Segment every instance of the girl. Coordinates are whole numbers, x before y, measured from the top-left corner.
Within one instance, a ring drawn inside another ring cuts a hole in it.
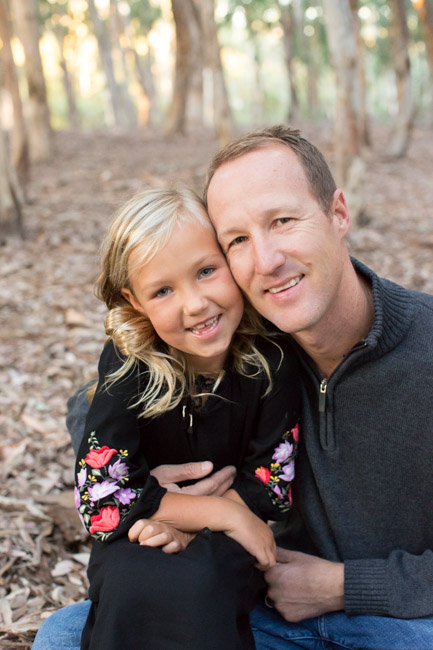
[[[247,618],[264,583],[257,568],[264,570],[275,564],[275,543],[266,519],[280,519],[291,505],[291,485],[297,441],[298,386],[292,354],[269,340],[257,314],[246,304],[231,275],[201,201],[188,189],[153,189],[136,196],[121,209],[113,221],[102,248],[102,268],[96,290],[109,309],[105,327],[109,337],[99,361],[99,380],[86,422],[84,438],[78,453],[75,496],[80,516],[94,540],[88,573],[92,606],[82,637],[82,650],[186,650],[255,648]],[[181,463],[205,458],[213,462],[215,470],[232,463],[237,469],[237,479],[223,497],[197,496],[167,492],[148,472],[161,463]]]

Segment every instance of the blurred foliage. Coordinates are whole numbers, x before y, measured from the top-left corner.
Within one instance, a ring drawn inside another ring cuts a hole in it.
[[[306,117],[325,117],[330,113],[335,97],[327,47],[322,6],[320,0],[216,0],[215,13],[231,106],[238,123],[284,120],[291,102],[285,58],[284,32],[280,18],[282,9],[290,12],[294,26],[291,42],[292,54],[292,72],[296,84],[301,113]],[[81,124],[88,126],[99,126],[111,120],[106,106],[108,99],[86,0],[36,0],[42,41],[41,47],[54,125],[62,127],[67,124],[67,103],[62,81],[61,48],[75,89]],[[152,76],[156,92],[155,101],[159,111],[163,111],[170,101],[175,54],[175,42],[170,0],[95,0],[99,14],[109,33],[114,50],[133,48]],[[386,0],[360,0],[358,12],[365,52],[369,112],[379,119],[389,120],[395,112],[395,86],[389,32],[391,8]],[[419,118],[431,113],[432,91],[422,30],[412,3],[406,0],[414,92]],[[310,105],[308,85],[311,64],[316,67],[318,104],[315,108]],[[127,60],[130,93],[137,101],[137,74],[130,56]],[[111,25],[114,7],[120,16],[125,34],[117,36]],[[115,69],[120,69],[118,52],[114,57]]]

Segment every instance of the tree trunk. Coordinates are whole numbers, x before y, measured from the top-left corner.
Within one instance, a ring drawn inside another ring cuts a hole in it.
[[[399,158],[404,156],[408,148],[414,117],[414,105],[413,101],[410,62],[408,49],[409,35],[407,24],[404,0],[390,0],[391,14],[391,43],[397,89],[398,112],[388,147],[388,154],[393,157]]]
[[[3,43],[2,55],[4,84],[10,95],[13,108],[14,120],[11,138],[11,155],[12,163],[16,171],[21,184],[24,188],[28,182],[29,174],[29,147],[27,134],[19,88],[18,80],[11,45],[11,34],[10,25],[6,0],[0,0],[0,37]]]
[[[307,113],[312,119],[319,113],[320,107],[318,89],[320,73],[320,37],[318,29],[316,27],[314,33],[309,39],[310,43],[309,46],[304,48],[305,52],[305,62],[307,66]]]
[[[283,31],[284,51],[288,77],[290,95],[288,112],[287,117],[288,122],[297,122],[299,115],[299,103],[297,89],[295,79],[296,77],[293,63],[294,55],[294,47],[295,25],[292,5],[286,5],[277,0],[277,5],[280,11],[280,21]]]
[[[109,36],[105,25],[99,16],[94,0],[87,0],[91,19],[94,27],[95,35],[97,40],[103,69],[105,73],[107,84],[109,90],[113,112],[114,121],[117,126],[126,127],[131,126],[131,121],[130,112],[128,107],[132,101],[129,95],[125,96],[125,89],[118,84],[115,77]]]
[[[142,91],[143,96],[144,110],[139,109],[140,119],[140,123],[154,125],[158,123],[156,108],[156,96],[155,87],[151,70],[151,56],[149,48],[145,58],[140,57],[134,45],[135,35],[133,27],[129,15],[121,15],[117,10],[117,15],[122,27],[122,31],[126,34],[128,44],[126,48],[126,52],[132,58],[137,80]]]
[[[6,143],[6,139],[2,128],[0,126],[0,239],[3,244],[8,235],[13,234],[18,234],[24,239],[24,232],[21,208],[23,200],[18,180],[13,167],[10,162]]]
[[[197,126],[202,127],[204,122],[203,91],[203,52],[205,47],[199,9],[197,2],[191,1],[191,19],[189,22],[189,45],[190,67],[190,74],[189,91],[187,100],[186,115],[186,122],[187,126]]]
[[[146,116],[144,120],[145,124],[155,125],[159,123],[156,101],[156,97],[155,86],[151,69],[151,54],[149,50],[146,56],[141,58],[132,43],[131,45],[131,50],[134,62],[137,78],[144,95],[144,99],[147,105],[146,112]]]
[[[12,0],[11,4],[13,12],[14,22],[17,34],[22,44],[25,55],[25,66],[28,86],[30,110],[30,124],[29,129],[30,155],[32,160],[39,160],[49,157],[53,149],[53,134],[50,124],[50,117],[47,99],[46,88],[39,48],[39,31],[35,0]]]
[[[363,185],[365,174],[365,167],[361,154],[361,144],[357,118],[356,91],[355,82],[357,73],[356,66],[356,42],[352,17],[348,0],[323,0],[325,22],[327,34],[328,47],[336,76],[337,96],[335,123],[335,141],[336,175],[337,183],[344,187],[349,208],[355,221],[361,214],[363,209]]]
[[[137,124],[137,111],[128,89],[130,74],[127,61],[127,48],[122,44],[122,40],[125,30],[124,22],[118,10],[118,0],[110,0],[110,22],[112,37],[112,41],[115,45],[114,52],[118,55],[117,57],[120,62],[122,73],[122,80],[118,82],[121,92],[121,100],[126,118],[128,124],[132,126]]]
[[[369,146],[370,142],[369,129],[369,122],[367,108],[367,92],[365,66],[365,48],[363,40],[361,36],[361,25],[358,13],[359,5],[359,0],[350,0],[350,4],[356,42],[356,49],[357,53],[356,64],[357,71],[356,78],[356,90],[358,97],[356,103],[358,107],[358,120],[361,143],[363,145]]]
[[[199,0],[198,5],[200,11],[203,36],[205,47],[204,54],[206,67],[211,71],[213,83],[214,109],[214,118],[215,126],[220,146],[223,146],[233,138],[234,134],[233,120],[228,98],[224,77],[217,32],[217,27],[214,15],[214,0]]]
[[[79,116],[74,88],[67,62],[64,56],[64,28],[58,24],[53,26],[53,31],[59,45],[60,59],[60,64],[63,74],[63,83],[67,100],[68,112],[68,121],[70,126],[74,129],[78,129],[80,125],[80,121]]]
[[[258,124],[263,123],[265,107],[263,83],[262,84],[261,71],[261,65],[262,65],[259,40],[257,34],[252,25],[254,18],[250,5],[246,5],[244,8],[246,18],[248,34],[252,49],[253,68],[255,87],[253,93],[251,114],[253,123]]]
[[[412,0],[418,14],[420,22],[423,27],[424,35],[426,46],[428,64],[429,64],[431,78],[433,83],[433,7],[432,0]]]
[[[175,25],[176,43],[176,57],[173,90],[171,104],[166,119],[165,128],[165,132],[169,135],[180,132],[184,132],[186,123],[186,113],[187,99],[190,87],[191,59],[190,53],[191,51],[189,29],[189,24],[194,20],[193,9],[191,0],[172,0],[172,11]]]

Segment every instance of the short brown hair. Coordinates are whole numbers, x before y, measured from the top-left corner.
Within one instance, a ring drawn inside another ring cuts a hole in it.
[[[303,168],[312,194],[326,214],[329,212],[336,187],[336,183],[328,166],[321,152],[312,144],[300,135],[300,131],[283,125],[277,125],[258,129],[241,136],[217,152],[211,162],[207,172],[203,197],[207,208],[207,196],[209,185],[215,173],[220,166],[249,152],[264,148],[270,145],[279,143],[289,147],[296,155]]]

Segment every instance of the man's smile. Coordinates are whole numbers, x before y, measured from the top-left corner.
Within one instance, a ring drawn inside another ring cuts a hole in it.
[[[276,287],[270,287],[270,288],[266,290],[273,294],[276,294],[287,289],[292,287],[298,284],[304,276],[301,274],[290,280],[284,284]]]

